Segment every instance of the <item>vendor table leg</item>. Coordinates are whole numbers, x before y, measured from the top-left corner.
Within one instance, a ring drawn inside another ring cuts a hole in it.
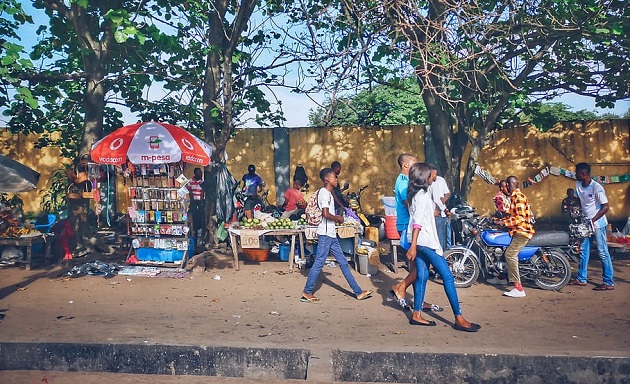
[[[27,245],[26,248],[27,255],[26,260],[26,267],[25,267],[27,271],[30,270],[31,270],[32,256],[32,245]]]
[[[305,260],[306,256],[305,255],[304,241],[304,237],[302,233],[299,233],[298,236],[299,236],[300,248],[300,260]]]
[[[291,247],[289,251],[289,269],[292,273],[293,269],[294,260],[295,240],[295,234],[292,234],[291,237]]]
[[[230,234],[230,238],[233,251],[234,261],[234,267],[237,271],[239,270],[238,251],[238,247],[237,236],[231,233]]]

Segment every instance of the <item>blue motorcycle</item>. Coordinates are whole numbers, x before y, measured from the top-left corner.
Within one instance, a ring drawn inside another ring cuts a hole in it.
[[[504,252],[510,244],[511,238],[507,232],[492,228],[492,218],[478,216],[471,206],[459,206],[451,209],[455,236],[459,244],[446,251],[444,255],[453,273],[456,287],[469,287],[478,279],[480,274],[486,279],[494,277],[498,278],[507,274],[507,267],[504,256]],[[539,288],[547,290],[558,290],[562,288],[570,281],[571,269],[567,256],[571,250],[571,241],[569,233],[562,231],[542,231],[536,233],[519,254],[519,271],[522,280],[533,281]]]

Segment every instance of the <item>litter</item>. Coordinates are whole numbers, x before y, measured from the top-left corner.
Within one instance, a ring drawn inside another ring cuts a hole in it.
[[[86,263],[80,266],[74,266],[67,274],[73,277],[84,275],[106,276],[113,276],[120,268],[120,266],[113,264],[108,264],[97,260],[90,262]]]

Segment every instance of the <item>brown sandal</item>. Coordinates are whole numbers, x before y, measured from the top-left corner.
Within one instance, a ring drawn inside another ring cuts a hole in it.
[[[601,284],[593,288],[594,291],[603,291],[614,290],[614,286],[605,284]]]
[[[567,285],[581,286],[585,286],[588,284],[584,282],[582,282],[576,279],[573,279],[569,281]]]

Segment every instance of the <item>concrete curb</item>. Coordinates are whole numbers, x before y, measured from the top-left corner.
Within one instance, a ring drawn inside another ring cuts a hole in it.
[[[330,355],[321,350],[319,354],[325,359],[311,367],[313,372],[309,372],[309,361],[314,354],[308,349],[294,349],[149,345],[115,344],[48,343],[20,343],[0,342],[0,370],[34,370],[68,372],[101,372],[139,374],[185,375],[248,378],[264,380],[292,379],[303,380],[329,380],[353,382],[444,383],[543,383],[547,384],[574,383],[582,384],[601,383],[630,383],[630,357],[538,356],[483,354],[367,352],[333,350]]]
[[[127,373],[138,374],[187,375],[218,376],[269,379],[305,379],[310,352],[306,350],[297,349],[180,346],[158,345],[107,344],[53,343],[12,343],[2,342],[0,346],[0,370],[36,370],[59,371]]]
[[[410,383],[486,383],[490,384],[509,383],[543,383],[547,384],[574,383],[584,384],[601,383],[630,383],[630,358],[621,357],[543,356],[473,354],[461,354],[357,352],[349,352],[337,350],[332,353],[334,379],[338,381],[362,381]]]

